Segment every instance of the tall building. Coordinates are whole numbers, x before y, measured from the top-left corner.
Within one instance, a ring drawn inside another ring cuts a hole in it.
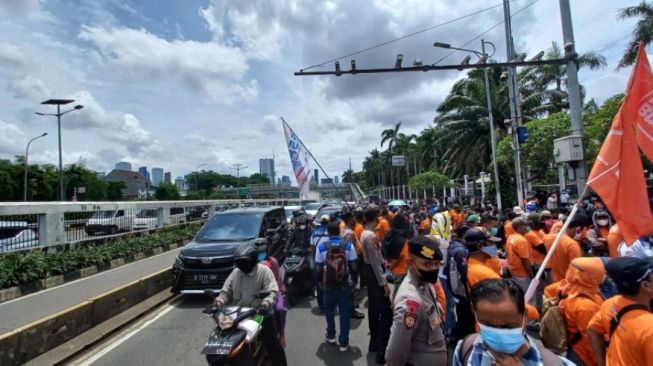
[[[339,176],[334,176],[333,180],[335,184],[339,184]]]
[[[115,169],[119,170],[132,171],[132,167],[131,163],[122,161],[115,164]]]
[[[157,187],[158,187],[163,180],[164,172],[162,168],[152,168],[152,186]]]
[[[291,180],[290,176],[284,175],[281,178],[281,183],[285,183],[290,184],[291,182]]]
[[[184,177],[178,176],[175,180],[175,185],[179,191],[184,191],[188,190],[188,187],[186,179]]]
[[[314,169],[314,181],[317,183],[321,182],[320,181],[319,177],[319,173],[318,169]]]
[[[333,179],[329,178],[322,178],[320,182],[322,185],[326,185],[331,184],[333,183]]]
[[[148,171],[146,166],[143,166],[138,168],[138,172],[149,181],[151,180],[149,171]]]
[[[269,178],[271,184],[275,182],[275,172],[274,159],[268,158],[261,158],[263,159],[259,159],[260,170],[260,174],[261,174]]]
[[[169,184],[173,183],[172,182],[171,177],[171,172],[165,172],[164,175],[164,181]]]

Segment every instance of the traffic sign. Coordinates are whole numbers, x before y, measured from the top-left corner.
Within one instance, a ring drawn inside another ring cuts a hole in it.
[[[405,166],[405,156],[403,155],[393,155],[392,158],[392,166]]]

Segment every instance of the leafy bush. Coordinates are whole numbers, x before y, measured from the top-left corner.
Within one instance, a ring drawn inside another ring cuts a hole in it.
[[[40,250],[23,253],[10,253],[0,256],[0,288],[4,288],[23,284],[50,276],[63,274],[87,267],[110,262],[114,259],[130,256],[164,245],[176,243],[192,238],[199,228],[199,224],[192,224],[186,226],[162,229],[148,236],[130,237],[129,236],[97,244],[92,244],[68,250],[47,254]]]

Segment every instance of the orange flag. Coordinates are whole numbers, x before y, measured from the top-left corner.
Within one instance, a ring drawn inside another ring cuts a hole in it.
[[[653,73],[650,67],[643,43],[640,42],[637,60],[633,69],[627,90],[627,99],[623,104],[628,106],[623,110],[625,120],[634,124],[637,143],[646,156],[653,161]]]
[[[638,130],[637,138],[635,130],[643,123],[648,123],[641,113],[640,102],[653,96],[653,82],[649,84],[653,79],[642,44],[635,69],[631,75],[625,99],[619,111],[614,119],[610,130],[593,166],[587,183],[602,199],[615,218],[626,242],[630,245],[642,235],[653,233],[653,218],[649,206],[649,202],[642,164],[637,144],[642,134],[640,146],[647,153],[641,142],[653,153],[653,140],[649,140],[645,135]],[[650,116],[653,122],[653,103]]]

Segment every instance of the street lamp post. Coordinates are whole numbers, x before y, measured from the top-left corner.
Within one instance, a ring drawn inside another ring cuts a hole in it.
[[[496,140],[493,115],[492,110],[492,103],[490,93],[490,88],[488,74],[488,67],[484,67],[484,79],[489,122],[493,166],[494,172],[495,187],[497,206],[499,212],[502,212],[502,207],[500,186],[498,166],[496,154]],[[479,59],[479,63],[486,64],[489,59],[493,56],[496,51],[496,47],[493,43],[482,40],[482,52],[466,49],[453,47],[449,44],[437,42],[434,43],[434,47],[444,48],[458,50],[475,54]],[[492,54],[486,53],[485,44],[492,46]]]
[[[24,200],[26,203],[27,199],[27,188],[28,166],[28,156],[30,144],[35,140],[46,136],[47,132],[31,139],[28,143],[26,147],[26,151],[24,161],[25,170],[24,173]]]
[[[62,112],[61,111],[60,106],[74,102],[74,100],[70,99],[48,99],[40,104],[53,105],[57,105],[57,112],[58,113],[54,114],[35,112],[37,115],[44,116],[56,116],[58,125],[58,144],[59,166],[59,198],[62,202],[65,198],[63,179],[62,148],[61,137],[61,116],[67,113],[84,108],[82,105],[77,105],[72,109]]]

